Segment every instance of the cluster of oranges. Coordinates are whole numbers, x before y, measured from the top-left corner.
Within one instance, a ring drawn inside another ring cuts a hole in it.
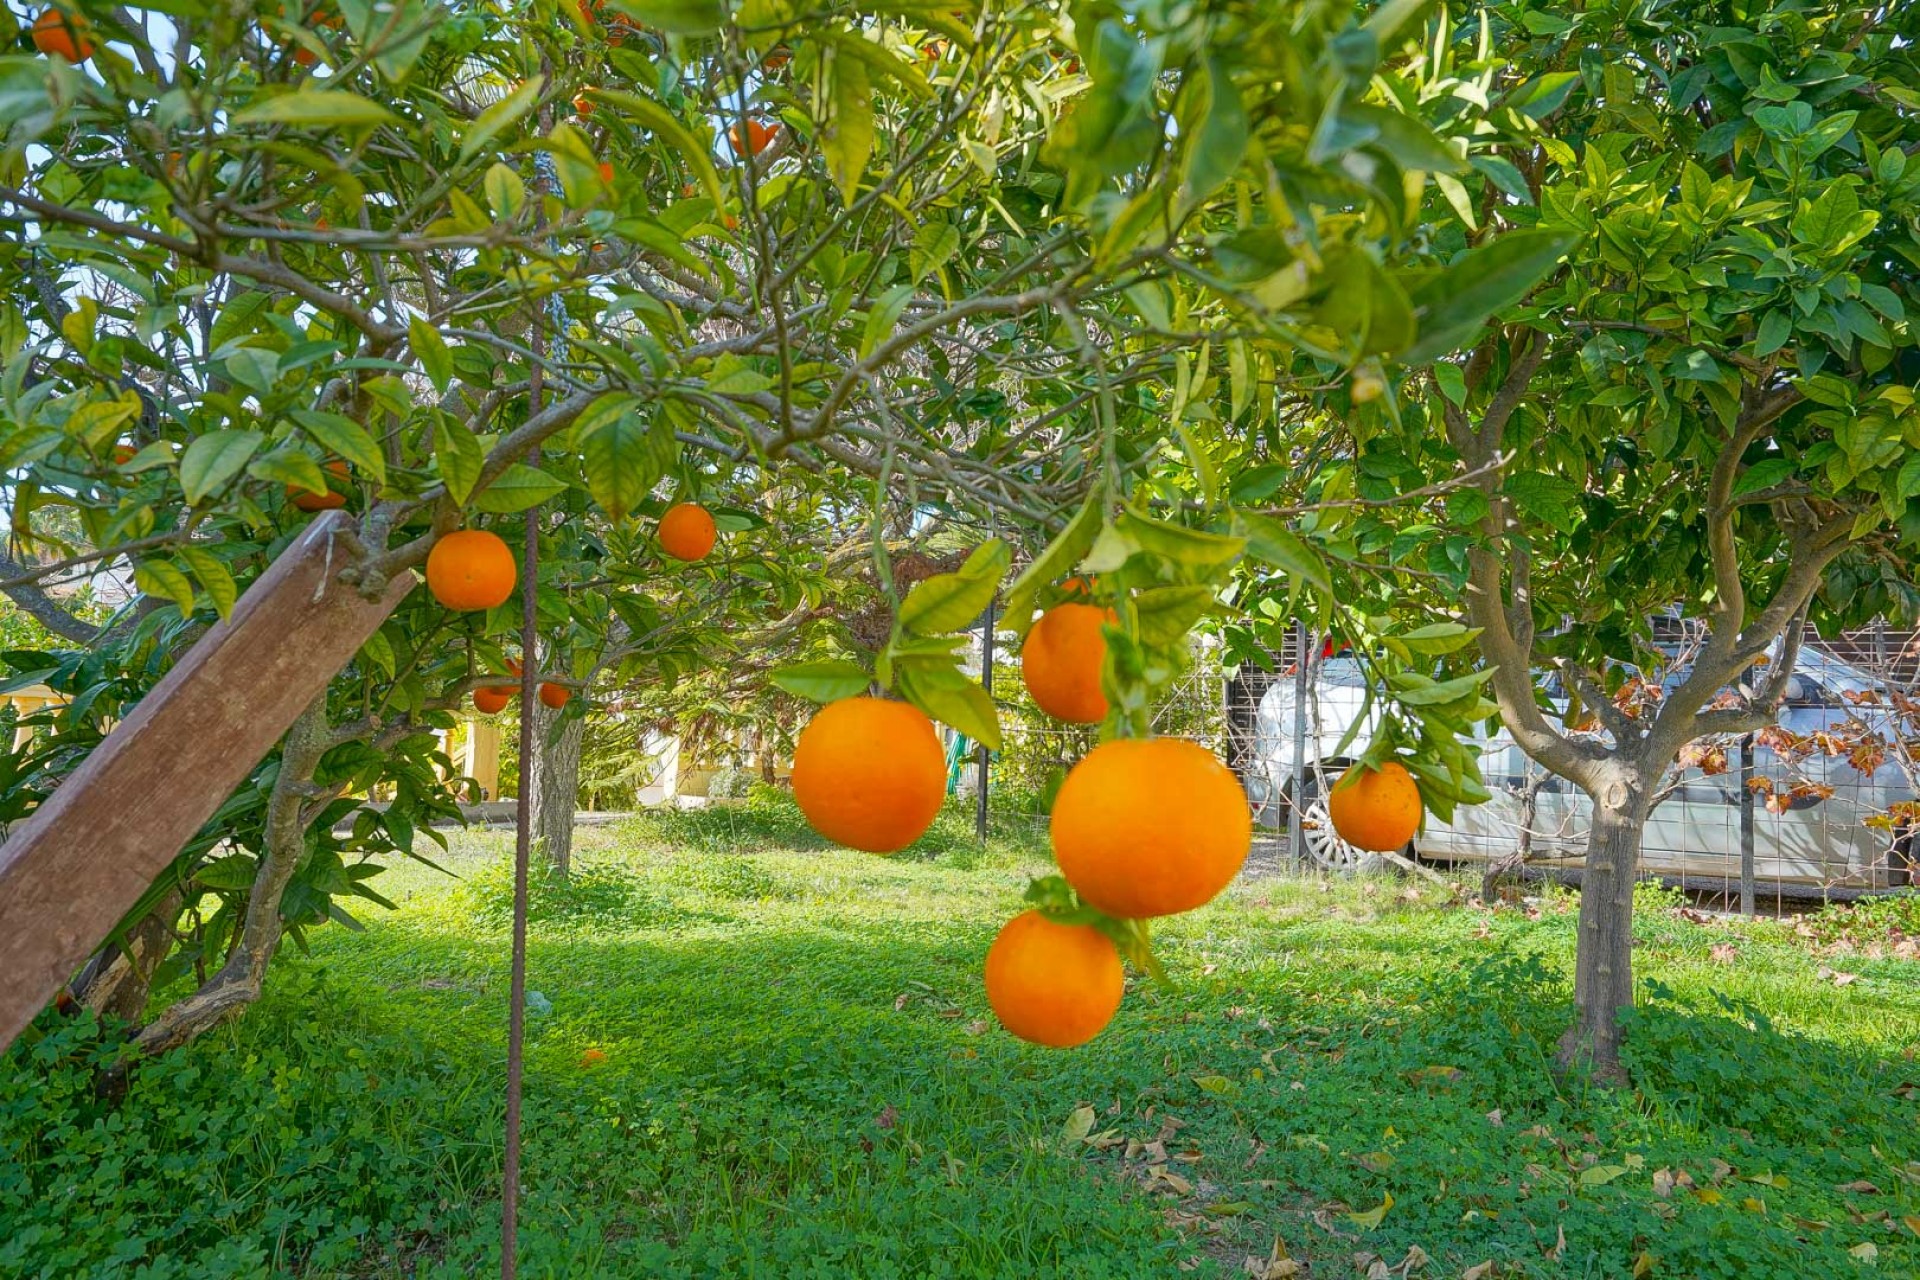
[[[458,612],[493,609],[509,600],[517,581],[518,567],[513,551],[501,537],[487,530],[467,529],[445,534],[432,545],[426,564],[426,581],[432,596],[444,607]],[[656,537],[663,553],[683,561],[697,561],[712,552],[718,529],[711,513],[696,503],[678,503],[662,515]],[[505,708],[519,687],[503,685],[477,688],[472,696],[476,710],[492,715]],[[296,506],[310,512],[344,504],[345,498],[330,492],[325,498],[290,488]],[[568,686],[542,681],[538,691],[541,702],[555,710],[565,706],[572,695]],[[522,670],[517,662],[508,662],[510,674],[518,676]],[[336,474],[345,474],[343,463]]]
[[[1251,844],[1251,813],[1239,781],[1210,751],[1185,738],[1117,739],[1097,747],[1071,769],[1054,802],[1050,834],[1060,871],[1085,904],[1116,920],[1141,920],[1195,909],[1217,895],[1240,870]],[[930,827],[945,797],[945,758],[931,719],[907,703],[863,696],[831,702],[810,721],[795,746],[794,797],[813,828],[837,843],[886,854],[904,848]],[[989,950],[985,968],[987,999],[1004,1026],[1023,1039],[1059,1048],[1085,1043],[1107,1025],[1120,1005],[1125,979],[1115,941],[1094,925],[1065,923],[1029,910],[1007,924]],[[1104,718],[1108,704],[1100,688],[1106,645],[1102,630],[1111,613],[1070,598],[1048,610],[1030,632],[1022,653],[1022,677],[1042,708],[1058,718],[1090,723]],[[1086,595],[1087,584],[1069,583],[1067,595]]]

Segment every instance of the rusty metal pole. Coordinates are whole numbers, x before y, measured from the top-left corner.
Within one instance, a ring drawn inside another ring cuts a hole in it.
[[[990,752],[985,743],[977,745],[978,766],[976,808],[976,831],[979,839],[985,841],[988,833],[989,815],[988,787],[990,764]],[[984,616],[982,643],[982,687],[990,699],[993,691],[994,634],[996,619],[995,601],[989,600]]]

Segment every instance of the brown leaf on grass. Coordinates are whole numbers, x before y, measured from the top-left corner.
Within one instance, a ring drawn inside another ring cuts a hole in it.
[[[1551,1248],[1542,1250],[1546,1257],[1558,1262],[1564,1255],[1566,1248],[1566,1241],[1563,1225],[1556,1225],[1556,1242]]]
[[[911,1000],[911,993],[901,992],[896,998],[893,1004],[894,1011],[903,1011]]]
[[[1664,1167],[1655,1171],[1652,1177],[1652,1188],[1656,1196],[1665,1199],[1670,1197],[1675,1186],[1676,1180],[1671,1170]]]
[[[1486,1280],[1493,1275],[1494,1263],[1491,1259],[1484,1262],[1470,1266],[1462,1274],[1460,1280]]]
[[[1879,1195],[1882,1191],[1873,1183],[1866,1180],[1858,1180],[1837,1185],[1835,1189],[1841,1192],[1870,1195]]]
[[[899,1113],[892,1104],[886,1104],[875,1117],[874,1122],[877,1127],[883,1130],[892,1130],[898,1125]]]
[[[1731,964],[1739,952],[1736,945],[1731,943],[1713,944],[1710,950],[1710,958],[1714,963]]]
[[[1822,965],[1817,971],[1816,978],[1823,981],[1831,981],[1837,986],[1846,986],[1858,980],[1859,974],[1834,970]]]
[[[1485,1117],[1489,1124],[1495,1127],[1504,1127],[1504,1115],[1501,1109],[1497,1108],[1485,1113]]]
[[[1397,1269],[1403,1278],[1425,1267],[1432,1259],[1419,1245],[1410,1245],[1405,1257]]]
[[[967,1034],[975,1036],[983,1034],[990,1029],[992,1024],[988,1020],[980,1019],[969,1022],[965,1028]]]

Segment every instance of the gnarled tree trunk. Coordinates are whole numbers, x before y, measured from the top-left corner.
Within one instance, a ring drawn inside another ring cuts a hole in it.
[[[1622,1084],[1625,1078],[1620,1061],[1619,1010],[1633,1003],[1632,936],[1634,889],[1651,796],[1644,769],[1624,764],[1607,768],[1601,783],[1592,790],[1593,816],[1580,898],[1575,986],[1575,1022],[1560,1041],[1561,1065],[1586,1068],[1599,1081]]]

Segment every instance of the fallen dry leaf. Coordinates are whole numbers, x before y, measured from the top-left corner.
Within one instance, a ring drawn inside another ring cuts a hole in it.
[[[1485,1280],[1493,1274],[1494,1264],[1492,1259],[1469,1267],[1462,1273],[1461,1280]]]
[[[1495,1127],[1504,1127],[1504,1121],[1503,1111],[1497,1108],[1485,1113],[1485,1117],[1489,1124]]]
[[[876,1116],[874,1122],[879,1129],[890,1130],[896,1127],[898,1123],[899,1114],[896,1108],[891,1104],[887,1104]]]
[[[1731,943],[1714,944],[1710,949],[1710,958],[1714,963],[1731,964],[1739,952],[1737,946]]]
[[[1835,1189],[1842,1192],[1871,1195],[1881,1194],[1880,1189],[1870,1181],[1862,1180],[1857,1180],[1852,1182],[1837,1185]]]

